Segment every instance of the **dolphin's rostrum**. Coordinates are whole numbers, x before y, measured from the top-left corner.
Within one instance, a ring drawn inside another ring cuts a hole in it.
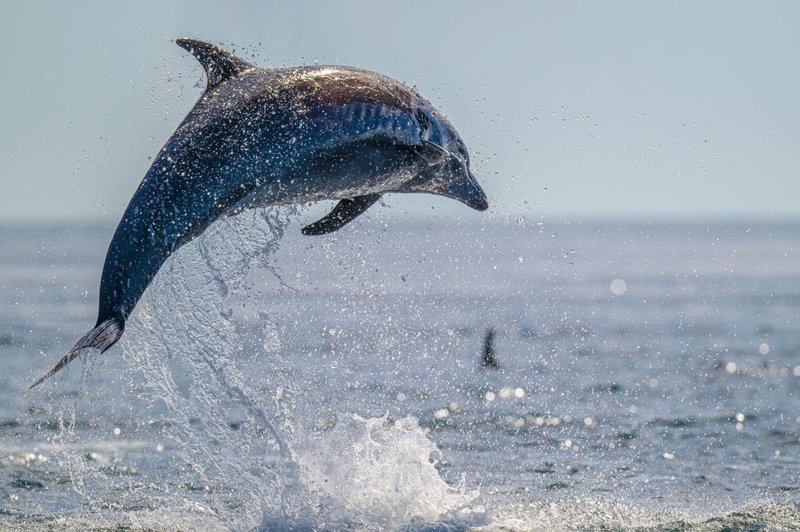
[[[122,335],[126,319],[161,266],[173,252],[200,234],[215,220],[252,208],[327,199],[341,200],[329,215],[303,229],[304,234],[317,235],[335,231],[357,217],[387,192],[427,192],[456,199],[475,209],[484,211],[488,206],[486,195],[470,171],[468,150],[450,122],[414,90],[378,73],[349,67],[323,66],[270,69],[257,67],[209,43],[191,39],[178,39],[176,43],[190,52],[204,66],[208,84],[202,96],[158,154],[123,215],[110,244],[103,269],[97,324],[47,373],[34,382],[32,388],[64,367],[85,348],[109,349]]]

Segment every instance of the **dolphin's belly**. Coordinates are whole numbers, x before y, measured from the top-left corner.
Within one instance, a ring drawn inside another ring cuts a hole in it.
[[[260,149],[260,154],[268,154],[269,163],[261,166],[261,174],[249,176],[248,180],[260,182],[248,195],[231,207],[235,213],[242,209],[329,199],[341,199],[396,190],[415,175],[418,159],[408,152],[408,146],[419,145],[421,141],[419,124],[412,112],[381,104],[355,102],[342,105],[316,105],[302,109],[294,119],[290,133],[284,131],[285,138],[291,138],[289,146],[278,147],[264,143]]]
[[[324,199],[344,199],[369,194],[379,194],[399,190],[418,173],[419,158],[405,146],[386,141],[366,140],[356,140],[305,153],[300,162],[267,179],[263,179],[263,186],[257,187],[230,210],[237,212],[244,209],[295,203],[302,203]]]

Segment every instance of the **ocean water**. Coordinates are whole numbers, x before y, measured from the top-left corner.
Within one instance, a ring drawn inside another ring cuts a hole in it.
[[[3,225],[0,233],[0,527],[13,529],[300,530],[539,530],[543,529],[792,530],[800,526],[800,224],[784,222],[560,222],[527,217],[464,222],[441,216],[412,221],[376,212],[326,237],[303,237],[298,230],[310,213],[281,210],[250,212],[219,223],[168,261],[131,317],[121,342],[104,354],[85,354],[60,375],[28,393],[26,388],[94,323],[99,275],[114,224]],[[485,334],[494,327],[497,370],[483,370],[480,357]]]

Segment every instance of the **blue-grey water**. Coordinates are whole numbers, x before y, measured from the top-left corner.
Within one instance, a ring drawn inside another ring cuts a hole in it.
[[[27,386],[94,324],[100,270],[114,224],[3,225],[0,232],[0,527],[18,529],[279,530],[283,529],[434,530],[646,529],[665,530],[793,530],[800,526],[800,224],[783,222],[559,222],[529,218],[458,222],[443,216],[415,222],[373,214],[328,237],[302,237],[298,229],[311,213],[251,212],[218,224],[167,262],[135,311],[119,344],[104,354],[83,355],[62,374],[27,393]],[[497,371],[482,370],[480,360],[484,334],[494,326]]]

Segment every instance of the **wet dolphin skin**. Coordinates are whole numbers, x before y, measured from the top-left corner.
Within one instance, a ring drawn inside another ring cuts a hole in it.
[[[103,269],[97,323],[51,370],[33,383],[32,388],[64,367],[87,347],[106,351],[121,337],[127,319],[156,273],[173,252],[202,233],[215,220],[253,208],[328,199],[341,200],[328,216],[303,228],[304,235],[319,235],[335,231],[365,211],[387,192],[424,192],[450,197],[480,211],[489,208],[486,195],[471,173],[467,148],[450,122],[414,90],[383,75],[361,69],[336,66],[317,66],[273,69],[257,67],[212,44],[192,39],[178,39],[176,43],[196,57],[207,73],[207,86],[204,93],[158,154],[123,215],[110,244]]]

